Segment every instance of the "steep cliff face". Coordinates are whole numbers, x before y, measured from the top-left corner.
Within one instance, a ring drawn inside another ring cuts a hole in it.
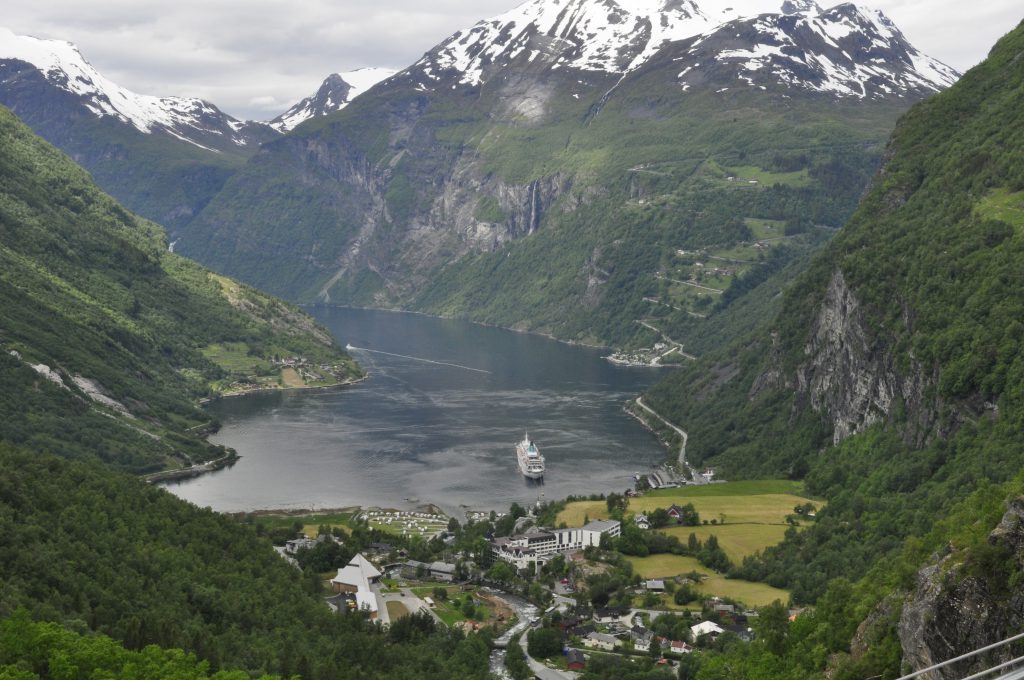
[[[914,670],[920,670],[1002,640],[1019,632],[1024,624],[1024,593],[1018,585],[1024,569],[1024,496],[1012,500],[999,525],[988,536],[987,543],[964,563],[962,554],[950,550],[919,570],[916,589],[903,606],[898,629],[905,661]],[[1015,658],[1013,648],[1007,647],[922,675],[927,680],[956,680]]]
[[[832,426],[834,444],[893,415],[899,405],[913,420],[907,437],[916,442],[930,429],[940,405],[934,396],[929,397],[927,387],[934,384],[936,376],[928,376],[920,364],[912,359],[901,365],[891,338],[880,337],[870,329],[858,299],[847,283],[840,269],[833,272],[804,349],[805,361],[796,371],[796,392],[814,411],[826,414]]]

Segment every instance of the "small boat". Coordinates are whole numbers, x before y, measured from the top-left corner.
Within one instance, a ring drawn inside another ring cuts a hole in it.
[[[535,443],[529,439],[528,433],[526,433],[523,440],[517,443],[516,448],[518,464],[522,473],[526,478],[537,480],[543,478],[545,471],[545,459],[540,453]]]

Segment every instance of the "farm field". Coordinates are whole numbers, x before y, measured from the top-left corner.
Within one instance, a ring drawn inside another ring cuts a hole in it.
[[[785,524],[786,516],[792,514],[795,506],[805,503],[808,499],[798,494],[802,492],[802,487],[797,483],[783,480],[737,482],[651,491],[643,496],[629,500],[628,514],[653,511],[658,508],[666,508],[674,503],[680,505],[692,503],[701,516],[702,520],[721,522],[723,514],[727,524],[747,523],[764,524]],[[608,517],[607,507],[604,501],[580,501],[569,504],[558,516],[558,522],[565,522],[569,526],[581,526],[584,519],[604,519]]]
[[[669,578],[682,574],[697,572],[706,576],[696,588],[703,594],[733,599],[752,607],[765,606],[777,600],[787,603],[790,596],[789,592],[766,584],[726,578],[709,570],[692,557],[672,555],[657,555],[646,557],[628,557],[636,573],[646,578]]]
[[[745,524],[729,524],[714,526],[676,526],[660,529],[664,533],[676,536],[685,545],[690,533],[694,534],[703,543],[712,533],[717,537],[719,544],[733,563],[738,564],[746,557],[766,548],[781,543],[788,526],[780,524]]]

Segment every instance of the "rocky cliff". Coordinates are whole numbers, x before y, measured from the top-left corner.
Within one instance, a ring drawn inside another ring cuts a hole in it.
[[[1024,594],[1019,585],[1024,570],[1024,496],[1011,501],[998,526],[990,533],[986,542],[967,555],[950,547],[919,571],[915,590],[904,604],[899,621],[898,631],[905,662],[916,671],[962,655],[1018,634],[1024,627]],[[922,675],[923,680],[955,680],[990,668],[1019,656],[1008,646]]]

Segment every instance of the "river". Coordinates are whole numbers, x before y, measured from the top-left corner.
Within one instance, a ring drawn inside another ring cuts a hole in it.
[[[655,438],[622,410],[622,404],[664,376],[664,369],[615,366],[601,357],[608,351],[560,343],[546,338],[468,323],[413,314],[319,306],[311,311],[355,357],[370,374],[369,380],[347,388],[248,395],[214,402],[208,408],[224,425],[211,440],[235,448],[242,458],[230,468],[166,486],[179,497],[219,511],[360,506],[404,508],[432,502],[453,515],[465,509],[504,510],[513,502],[524,504],[576,494],[621,491],[633,484],[632,475],[664,460],[666,454]],[[548,462],[543,484],[525,481],[516,466],[514,446],[527,429]]]

